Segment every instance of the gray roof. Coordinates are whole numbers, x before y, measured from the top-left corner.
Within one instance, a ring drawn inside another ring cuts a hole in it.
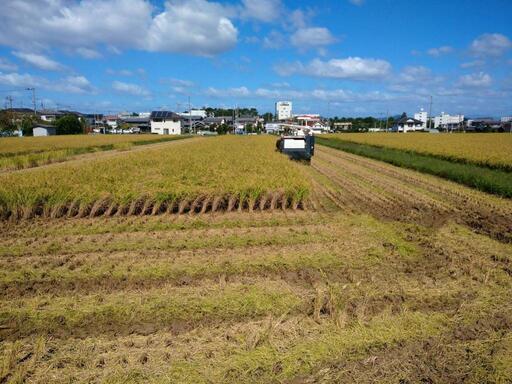
[[[160,118],[163,119],[181,119],[181,116],[171,111],[152,111],[150,117],[150,119]]]

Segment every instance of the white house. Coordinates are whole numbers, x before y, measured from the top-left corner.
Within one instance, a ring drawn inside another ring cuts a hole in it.
[[[33,136],[38,137],[45,136],[49,136],[56,135],[56,129],[54,126],[42,125],[38,125],[33,128]]]
[[[286,120],[291,118],[292,116],[292,102],[288,101],[280,101],[275,103],[275,114],[276,120]]]
[[[178,135],[182,133],[182,121],[180,116],[173,112],[167,111],[153,111],[150,116],[151,133],[165,135]]]
[[[404,113],[400,119],[396,121],[392,128],[393,131],[400,132],[405,132],[403,133],[409,132],[420,131],[424,130],[423,126],[423,122],[414,118],[410,117],[409,117]]]
[[[464,121],[464,115],[450,115],[443,112],[442,112],[440,116],[436,116],[434,119],[434,127],[437,128],[449,129],[458,128]]]

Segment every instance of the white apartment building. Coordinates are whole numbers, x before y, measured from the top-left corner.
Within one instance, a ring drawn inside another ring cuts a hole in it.
[[[288,101],[280,101],[275,103],[275,114],[276,120],[283,120],[290,119],[292,116],[292,102]]]
[[[438,128],[449,129],[458,128],[464,121],[464,115],[450,115],[443,112],[442,112],[440,116],[436,116],[434,119],[434,128]]]
[[[417,120],[421,121],[423,123],[422,128],[423,129],[427,129],[428,114],[422,107],[420,111],[420,112],[414,114],[414,119]]]
[[[181,134],[182,130],[181,117],[173,112],[167,111],[153,111],[150,116],[150,121],[151,133],[163,135],[177,135]]]
[[[504,117],[501,117],[501,122],[503,123],[512,122],[512,116],[508,116]]]
[[[190,112],[188,111],[180,113],[178,113],[179,115],[183,117],[192,116],[198,116],[202,118],[203,119],[207,117],[207,113],[206,110],[200,109],[191,109]]]

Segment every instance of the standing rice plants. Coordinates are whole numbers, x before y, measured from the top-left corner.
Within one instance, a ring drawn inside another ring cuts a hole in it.
[[[0,211],[3,218],[15,218],[40,216],[44,217],[157,214],[167,212],[176,213],[242,209],[250,210],[269,207],[272,201],[274,208],[300,207],[308,196],[309,186],[297,165],[291,162],[284,156],[274,151],[273,139],[269,137],[220,137],[209,139],[186,142],[176,146],[148,149],[143,151],[123,153],[110,158],[29,170],[22,173],[7,173],[0,176]]]
[[[404,134],[390,133],[348,133],[344,134],[329,135],[325,137],[343,141],[395,149],[427,155],[463,163],[471,163],[487,167],[508,170],[512,170],[512,135],[505,133],[445,134],[411,133]]]
[[[135,146],[188,138],[189,136],[125,135],[66,135],[62,136],[40,137],[22,137],[0,138],[0,172],[35,167],[46,164],[65,161],[74,156],[87,153],[110,150],[124,150]]]

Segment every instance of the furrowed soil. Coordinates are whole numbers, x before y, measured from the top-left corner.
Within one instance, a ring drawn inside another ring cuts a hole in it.
[[[39,219],[2,224],[0,244],[0,383],[91,383],[315,383],[319,382],[460,383],[511,383],[512,370],[512,202],[433,177],[317,145],[311,166],[296,165],[313,184],[310,209],[147,216],[105,217],[73,219]]]

